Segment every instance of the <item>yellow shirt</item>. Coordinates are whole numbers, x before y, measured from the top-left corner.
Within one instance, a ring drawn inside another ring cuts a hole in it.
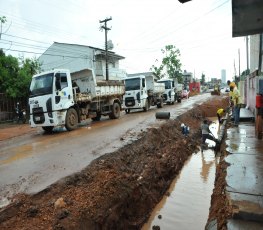
[[[230,96],[232,101],[234,102],[233,99],[233,93],[235,91],[235,89],[237,89],[235,82],[231,82],[229,85],[230,88],[232,85],[233,89],[233,91],[232,93],[231,89],[229,92],[229,96]]]
[[[232,93],[232,100],[234,103],[234,105],[241,104],[241,97],[238,89],[236,88],[235,87]]]

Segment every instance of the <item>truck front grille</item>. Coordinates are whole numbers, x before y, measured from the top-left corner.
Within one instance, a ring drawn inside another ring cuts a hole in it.
[[[45,118],[44,114],[43,109],[42,107],[37,107],[39,108],[33,108],[32,110],[33,120],[35,124],[41,124],[45,122]]]
[[[125,105],[126,107],[130,107],[135,105],[135,101],[133,97],[129,97],[125,98]]]

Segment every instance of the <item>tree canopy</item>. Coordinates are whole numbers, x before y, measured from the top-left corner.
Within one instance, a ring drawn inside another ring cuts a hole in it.
[[[177,82],[182,82],[182,75],[180,57],[180,53],[179,49],[175,48],[177,47],[173,45],[166,45],[164,49],[161,50],[161,51],[164,56],[159,66],[152,65],[151,69],[157,77],[157,78],[161,79],[160,78],[166,75],[168,75],[169,78],[175,78],[179,81]]]
[[[36,58],[31,59],[22,57],[18,58],[14,57],[10,55],[6,56],[4,52],[0,48],[0,92],[4,93],[8,96],[14,98],[27,97],[32,76],[40,71],[40,64]]]

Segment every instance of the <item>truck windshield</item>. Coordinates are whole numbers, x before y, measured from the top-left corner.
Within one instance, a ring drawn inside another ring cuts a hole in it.
[[[54,74],[52,73],[44,75],[43,75],[32,78],[31,84],[30,87],[30,93],[29,97],[39,96],[41,95],[52,94],[53,78]]]
[[[140,82],[141,82],[140,78],[135,78],[131,79],[126,79],[125,82],[125,89],[126,91],[135,90],[140,90]]]
[[[171,89],[171,82],[169,81],[159,81],[157,82],[164,83],[165,83],[165,89]]]

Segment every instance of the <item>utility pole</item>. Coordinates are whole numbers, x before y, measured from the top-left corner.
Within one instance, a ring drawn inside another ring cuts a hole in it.
[[[5,16],[1,16],[3,17],[0,17],[0,38],[1,40],[2,30],[2,24],[3,24],[7,21]]]
[[[247,63],[247,68],[246,75],[248,75],[250,73],[249,68],[249,61],[248,48],[248,36],[246,36],[246,57],[247,61],[246,59]]]
[[[113,19],[112,18],[112,17],[108,18],[105,18],[107,19],[101,20],[98,22],[103,23],[105,24],[101,26],[102,27],[100,28],[105,30],[105,53],[106,69],[106,78],[107,82],[109,80],[108,65],[108,51],[107,36],[107,31],[111,29],[107,27],[107,22]]]

